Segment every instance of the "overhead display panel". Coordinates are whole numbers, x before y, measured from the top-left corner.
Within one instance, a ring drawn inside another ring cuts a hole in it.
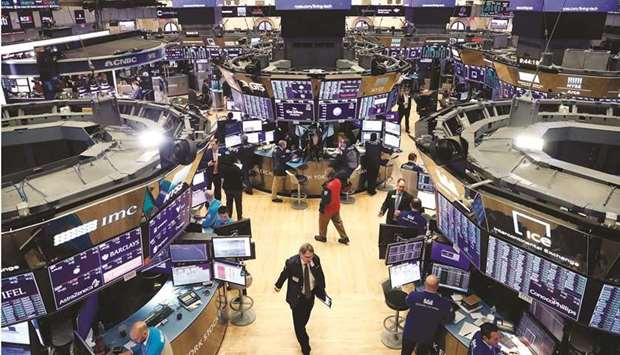
[[[313,98],[312,87],[311,80],[271,80],[274,98],[284,100],[312,100]]]
[[[276,108],[276,117],[278,120],[297,121],[310,122],[314,120],[314,103],[311,101],[299,101],[279,100],[275,100]]]
[[[620,286],[604,285],[600,294],[591,319],[589,325],[615,334],[620,334]]]
[[[243,107],[245,111],[250,117],[255,118],[260,118],[264,120],[274,120],[274,115],[272,102],[270,98],[243,94]]]
[[[333,121],[352,120],[356,118],[356,114],[357,100],[333,100],[329,101],[319,101],[319,121]]]
[[[509,3],[508,10],[513,11],[542,11],[543,7],[543,0],[511,0]]]
[[[480,268],[481,240],[481,231],[473,222],[469,220],[465,214],[458,209],[443,196],[438,194],[438,203],[437,209],[438,217],[438,228],[453,244],[460,251],[478,268]]]
[[[408,7],[454,7],[456,2],[456,0],[405,0],[404,5]]]
[[[388,93],[379,95],[364,97],[360,99],[360,104],[359,115],[360,119],[366,119],[377,115],[386,113],[387,109],[388,97]]]
[[[548,12],[606,12],[617,11],[618,7],[618,0],[545,0],[544,2],[543,11]]]
[[[489,237],[486,274],[490,277],[513,289],[518,291],[525,297],[529,297],[542,303],[563,315],[574,320],[578,320],[583,298],[586,288],[587,278],[499,239],[492,236]]]
[[[330,80],[321,82],[319,98],[323,100],[341,100],[356,99],[358,96],[361,84],[361,79],[351,79],[349,80]]]
[[[165,207],[155,216],[148,222],[149,236],[149,256],[154,256],[159,252],[176,237],[181,234],[190,221],[191,195],[191,189],[185,189],[178,197]]]
[[[214,7],[222,4],[222,0],[172,0],[172,7],[176,8],[183,7]]]
[[[33,273],[27,273],[11,277],[2,278],[2,316],[1,321],[2,327],[12,324],[21,322],[42,316],[47,314],[36,280]]]
[[[2,0],[1,5],[2,9],[29,9],[52,8],[59,8],[59,0]]]
[[[276,0],[275,3],[276,10],[347,10],[351,9],[352,0]]]

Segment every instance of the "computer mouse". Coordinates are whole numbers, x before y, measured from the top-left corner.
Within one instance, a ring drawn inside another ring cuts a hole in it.
[[[178,313],[176,316],[177,321],[178,320],[181,320],[183,316],[183,315],[182,313]]]

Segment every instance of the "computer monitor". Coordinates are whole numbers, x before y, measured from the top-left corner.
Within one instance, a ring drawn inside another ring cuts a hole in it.
[[[9,326],[1,327],[2,354],[6,354],[30,354],[30,346],[31,342],[28,324],[25,320],[24,322],[18,323]],[[14,348],[20,352],[11,352]]]
[[[392,288],[397,288],[407,284],[415,282],[421,280],[420,265],[419,261],[415,262],[408,262],[389,266],[389,275]]]
[[[361,135],[361,143],[364,143],[371,140],[371,134],[375,132],[362,132]]]
[[[388,245],[395,242],[402,241],[415,238],[421,235],[419,229],[402,226],[387,224],[381,224],[379,231],[379,258],[384,259]]]
[[[243,121],[243,131],[244,133],[261,131],[262,129],[262,121],[260,120],[251,120],[247,121]]]
[[[452,266],[464,270],[468,270],[470,263],[468,259],[461,253],[456,251],[451,245],[433,241],[431,249],[431,261],[446,265]]]
[[[86,342],[79,334],[77,331],[74,331],[73,354],[76,355],[94,355],[94,353],[92,349]]]
[[[172,270],[173,286],[181,286],[193,284],[199,284],[211,282],[212,278],[211,267],[209,263],[201,263],[197,264],[178,266],[173,266]]]
[[[3,327],[12,324],[26,321],[30,319],[39,317],[47,314],[46,309],[33,272],[18,275],[2,278],[2,316],[1,323]]]
[[[419,171],[417,178],[417,197],[421,200],[423,208],[434,210],[436,209],[436,199],[434,186],[431,179],[430,175]]]
[[[207,202],[205,191],[203,190],[193,190],[192,188],[192,203],[191,207],[193,208],[199,206]]]
[[[387,133],[384,136],[383,142],[385,146],[392,148],[400,148],[400,136],[395,135]]]
[[[438,277],[439,281],[439,286],[450,289],[463,292],[467,292],[469,287],[470,273],[466,271],[451,266],[434,263],[432,266],[432,274]]]
[[[191,206],[191,189],[187,189],[178,196],[148,221],[149,237],[149,256],[153,257],[163,250],[170,242],[183,232],[185,228],[190,222]]]
[[[385,132],[388,133],[395,135],[400,136],[400,124],[386,121],[385,124]]]
[[[274,131],[272,130],[270,131],[266,131],[265,134],[265,138],[264,143],[270,143],[274,142]]]
[[[557,343],[550,334],[547,333],[529,313],[524,313],[517,328],[516,334],[523,343],[532,351],[534,355],[542,355],[553,354],[555,348]]]
[[[260,142],[260,137],[259,132],[255,132],[251,133],[246,133],[245,136],[247,137],[248,141],[248,143],[254,144],[258,144],[262,142]]]
[[[424,245],[424,237],[420,237],[413,240],[409,240],[400,242],[392,243],[387,246],[386,259],[386,265],[390,265],[403,262],[419,260],[421,258]]]
[[[229,136],[226,136],[225,139],[225,144],[226,148],[229,148],[241,145],[241,135],[233,135]]]
[[[362,121],[362,131],[369,132],[381,132],[383,129],[383,121],[381,120],[370,120],[366,119]]]
[[[238,111],[233,111],[229,112],[232,113],[232,119],[236,121],[242,121],[243,113],[244,112]]]
[[[245,236],[243,237],[216,237],[212,238],[213,250],[214,258],[244,258],[251,257],[251,242],[250,237]]]
[[[250,219],[244,219],[239,221],[232,223],[228,225],[216,227],[215,226],[214,231],[217,235],[224,236],[228,236],[237,235],[250,236],[252,235],[251,230],[251,224]]]
[[[564,334],[564,328],[567,323],[565,319],[556,312],[536,301],[532,301],[530,305],[529,310],[533,317],[539,321],[556,339],[562,341]],[[610,314],[610,316],[615,316],[615,314]]]
[[[433,183],[431,179],[430,175],[419,171],[418,175],[417,186],[417,190],[420,191],[424,191],[434,193],[435,191]]]
[[[171,244],[169,248],[170,255],[172,262],[204,262],[208,261],[207,244],[205,243],[192,243],[190,244]]]
[[[213,264],[213,278],[219,280],[243,286],[247,285],[246,284],[246,274],[244,266],[239,264],[235,263],[220,261],[215,260]]]

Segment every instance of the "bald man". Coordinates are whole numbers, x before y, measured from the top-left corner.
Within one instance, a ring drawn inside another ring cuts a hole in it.
[[[138,321],[133,324],[130,333],[131,340],[137,344],[128,351],[121,354],[124,355],[173,355],[173,352],[169,342],[162,332],[162,331],[154,327],[148,327],[144,321]]]
[[[407,304],[410,309],[406,319],[405,326],[403,332],[403,341],[401,355],[411,355],[415,349],[416,355],[426,355],[430,354],[434,340],[441,326],[451,322],[454,316],[450,302],[442,297],[437,293],[439,286],[439,279],[434,275],[430,275],[425,278],[424,290],[411,292],[406,299]]]

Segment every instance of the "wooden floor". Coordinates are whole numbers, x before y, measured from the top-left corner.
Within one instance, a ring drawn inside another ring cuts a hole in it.
[[[333,300],[333,306],[330,310],[317,300],[308,327],[313,354],[319,355],[368,354],[400,354],[385,347],[380,340],[383,319],[393,313],[385,304],[380,283],[388,277],[387,270],[383,260],[378,260],[378,226],[384,219],[376,216],[385,195],[382,191],[371,197],[365,193],[357,193],[355,205],[342,205],[341,215],[351,242],[348,247],[336,242],[337,234],[332,224],[328,227],[328,243],[315,242],[313,236],[318,232],[318,200],[309,200],[309,208],[302,211],[294,210],[286,199],[282,204],[272,203],[267,193],[256,192],[251,196],[243,194],[244,215],[252,220],[253,239],[256,244],[257,259],[248,263],[248,270],[253,276],[253,284],[247,292],[255,301],[256,322],[246,327],[229,326],[219,354],[224,355],[236,355],[257,354],[262,355],[301,354],[294,334],[291,311],[285,300],[285,285],[281,293],[275,293],[273,286],[284,264],[285,259],[295,254],[302,243],[310,241],[321,258],[326,278],[326,290]],[[401,147],[403,151],[395,162],[397,167],[406,160],[408,153],[414,149],[412,140],[402,129]],[[411,117],[412,133],[415,117]],[[396,178],[400,169],[394,169]]]

